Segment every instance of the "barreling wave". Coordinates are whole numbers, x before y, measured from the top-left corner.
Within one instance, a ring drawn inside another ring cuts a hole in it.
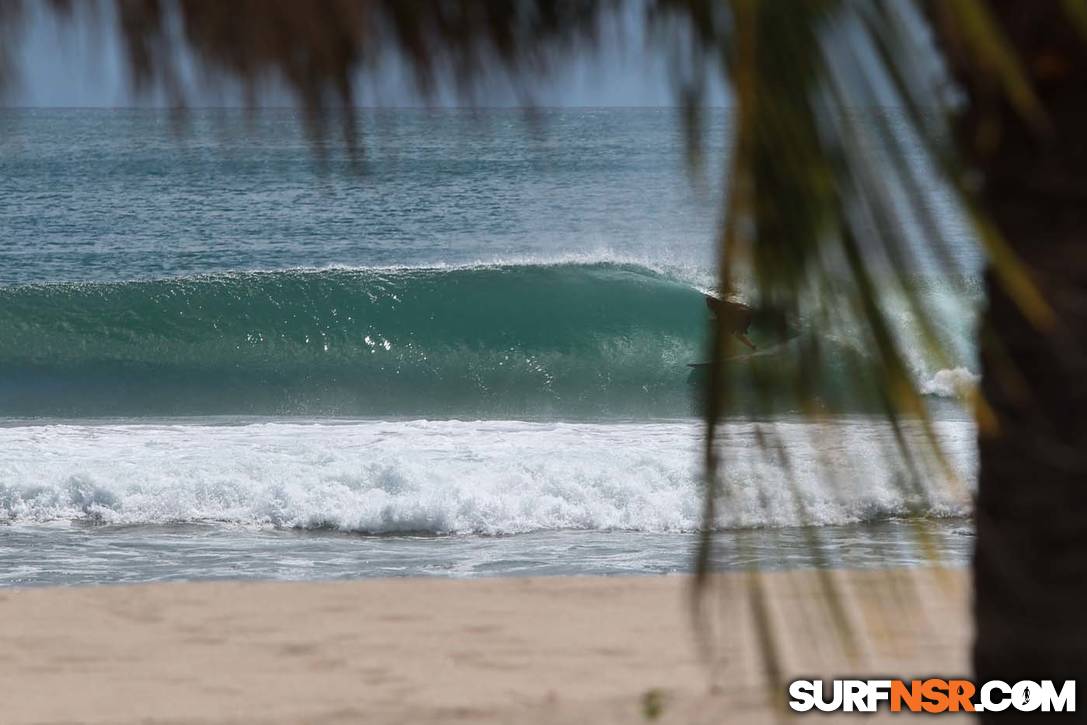
[[[686,415],[693,411],[685,364],[702,358],[707,317],[699,289],[641,266],[613,262],[474,267],[254,272],[132,282],[24,285],[0,289],[0,416],[291,415],[433,416]]]

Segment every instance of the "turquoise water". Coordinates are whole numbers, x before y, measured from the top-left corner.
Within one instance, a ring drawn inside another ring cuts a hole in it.
[[[682,133],[672,110],[542,110],[533,121],[516,111],[364,111],[365,153],[361,167],[335,145],[315,149],[291,112],[194,111],[182,126],[168,114],[146,110],[0,110],[0,585],[218,577],[317,578],[406,574],[643,573],[681,570],[700,522],[699,382],[686,364],[704,359],[707,315],[702,296],[713,284],[713,247],[727,126],[724,112],[710,116],[705,179],[687,174]],[[924,559],[902,519],[920,515],[947,562],[962,563],[970,551],[969,502],[935,483],[903,487],[886,423],[861,413],[815,426],[785,410],[764,421],[729,423],[730,476],[740,486],[717,522],[725,547],[718,566],[914,563]],[[972,424],[950,397],[954,382],[971,376],[974,280],[926,291],[949,313],[939,329],[962,353],[952,362],[910,359],[919,383],[929,396],[951,461],[969,486],[975,467]],[[791,478],[763,455],[764,426],[772,424],[795,458]],[[828,551],[812,553],[800,524],[816,525]],[[909,329],[909,308],[887,298],[890,317]],[[864,354],[846,339],[829,339],[828,350]],[[977,254],[964,236],[956,251],[969,265]],[[828,463],[848,484],[831,484],[821,472]]]
[[[699,290],[635,264],[493,265],[449,268],[402,268],[217,274],[150,281],[21,285],[0,289],[0,363],[10,372],[0,384],[0,407],[12,416],[258,415],[465,416],[491,417],[573,415],[689,415],[692,409],[685,363],[703,358],[706,318]]]

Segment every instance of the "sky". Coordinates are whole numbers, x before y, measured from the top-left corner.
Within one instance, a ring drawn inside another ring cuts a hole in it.
[[[18,71],[17,83],[4,100],[7,105],[49,107],[108,107],[163,104],[161,97],[140,97],[130,90],[120,48],[111,23],[98,23],[92,33],[87,23],[67,24],[58,22],[36,3],[29,3],[31,10],[16,55]],[[528,89],[512,87],[508,82],[497,81],[481,93],[476,103],[485,106],[524,106],[526,99],[539,106],[673,106],[676,102],[667,67],[659,53],[646,53],[640,2],[630,2],[622,22],[626,41],[621,43],[609,36],[595,55],[584,53],[560,62],[552,79]],[[403,106],[424,105],[397,69],[391,66],[368,86],[371,90],[363,96],[362,105]],[[189,103],[193,106],[241,106],[239,94],[198,87],[190,91]],[[290,105],[292,98],[282,89],[270,88],[261,99],[265,105]],[[456,105],[461,102],[450,93],[440,91],[436,105]],[[710,102],[715,106],[724,100],[724,93],[712,92]]]

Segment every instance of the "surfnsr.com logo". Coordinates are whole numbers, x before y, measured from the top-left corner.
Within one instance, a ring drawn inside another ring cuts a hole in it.
[[[802,712],[816,710],[824,712],[874,712],[884,706],[891,712],[926,713],[985,712],[1012,710],[1024,712],[1075,712],[1075,698],[1076,682],[1071,680],[1059,684],[1049,680],[1008,682],[993,680],[977,685],[970,680],[929,678],[924,680],[877,679],[794,680],[789,687],[789,704],[792,710]]]

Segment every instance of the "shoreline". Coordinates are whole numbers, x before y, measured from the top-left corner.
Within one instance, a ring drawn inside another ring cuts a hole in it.
[[[772,722],[777,716],[765,693],[773,690],[783,702],[784,688],[768,684],[768,672],[789,680],[797,676],[967,674],[969,637],[969,569],[884,569],[715,574],[703,608],[712,615],[700,639],[693,628],[689,576],[553,577],[458,580],[414,578],[331,582],[211,582],[0,589],[0,679],[6,723],[82,722],[95,723],[349,723],[485,723],[646,722]],[[775,644],[773,659],[762,658],[752,602],[761,598]],[[841,620],[849,622],[847,637],[838,635]],[[712,652],[699,645],[712,640]]]
[[[0,549],[0,590],[12,587],[219,581],[348,581],[435,575],[455,579],[570,576],[657,576],[689,572],[698,534],[575,530],[537,531],[511,535],[355,534],[327,529],[246,529],[201,523],[101,525],[68,523],[0,526],[5,546]],[[953,569],[970,566],[974,541],[972,523],[969,519],[941,519],[917,523],[898,521],[820,527],[817,531],[820,547],[812,548],[810,529],[785,527],[721,531],[712,561],[714,572],[741,572],[754,562],[763,572],[819,568],[872,569],[936,566]],[[133,550],[135,556],[117,556],[120,550]]]

